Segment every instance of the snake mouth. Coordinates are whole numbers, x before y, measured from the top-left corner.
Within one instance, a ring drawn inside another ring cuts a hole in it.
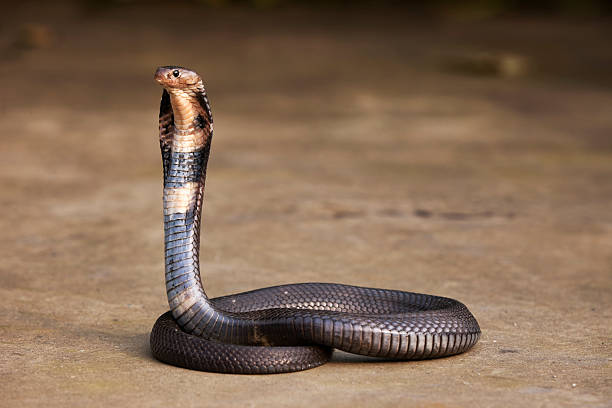
[[[156,71],[154,75],[154,79],[158,84],[163,85],[167,76],[169,69],[164,67],[159,67]]]

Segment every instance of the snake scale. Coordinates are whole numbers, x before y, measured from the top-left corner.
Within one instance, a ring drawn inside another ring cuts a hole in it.
[[[479,325],[468,309],[461,302],[448,298],[408,292],[326,283],[289,284],[209,299],[204,291],[200,275],[199,256],[201,215],[207,165],[213,132],[213,120],[206,92],[201,77],[192,70],[176,66],[158,67],[154,78],[164,88],[160,107],[159,126],[164,178],[163,200],[165,244],[165,280],[170,311],[160,316],[153,327],[150,339],[152,354],[161,361],[186,368],[213,372],[255,374],[292,372],[316,367],[328,361],[334,348],[357,354],[401,360],[424,359],[448,356],[464,352],[472,347],[480,337]]]

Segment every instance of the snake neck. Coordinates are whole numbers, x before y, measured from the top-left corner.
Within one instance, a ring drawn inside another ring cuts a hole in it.
[[[174,319],[184,331],[206,338],[229,343],[248,344],[265,344],[267,340],[262,334],[258,333],[252,318],[218,309],[208,298],[203,287],[200,274],[199,254],[201,218],[207,165],[213,132],[210,107],[202,84],[186,90],[178,89],[166,89],[168,96],[162,96],[162,106],[169,101],[172,108],[172,115],[164,114],[160,115],[160,139],[164,164],[164,198],[165,276],[168,301]],[[173,116],[173,130],[168,132],[167,126],[168,116]]]
[[[170,308],[175,319],[187,331],[192,331],[203,318],[218,319],[219,313],[211,304],[205,293],[201,282],[199,262],[200,230],[206,171],[212,136],[212,122],[209,115],[200,105],[196,96],[198,89],[187,91],[173,89],[169,91],[174,118],[173,124],[174,129],[165,166],[163,202],[165,247],[165,275],[167,295]]]
[[[201,116],[203,121],[206,116],[200,107],[197,98],[197,93],[204,93],[204,86],[186,90],[178,89],[172,89],[169,91],[170,101],[173,108],[174,116],[174,124],[175,130],[181,133],[189,133],[189,136],[199,136],[192,132],[199,126],[203,128],[206,125],[211,125],[210,121],[200,122],[197,116]],[[186,140],[182,139],[176,140],[176,147],[185,145]],[[201,140],[192,141],[201,146],[204,142]]]

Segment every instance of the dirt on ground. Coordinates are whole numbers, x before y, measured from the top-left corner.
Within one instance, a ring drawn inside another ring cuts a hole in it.
[[[0,406],[345,407],[371,406],[458,407],[605,407],[611,405],[612,225],[612,58],[610,21],[511,18],[491,20],[423,19],[407,14],[374,10],[220,9],[168,3],[98,8],[51,2],[21,4],[2,14],[0,127],[2,131],[0,247]],[[206,291],[212,297],[281,283],[323,281],[424,292],[460,299],[471,309],[482,327],[482,339],[470,352],[450,358],[416,362],[388,362],[337,353],[328,365],[300,373],[265,376],[223,375],[191,371],[162,364],[150,356],[148,336],[156,317],[168,309],[164,287],[161,164],[157,138],[157,113],[161,90],[151,77],[158,65],[184,65],[204,75],[215,119],[215,137],[208,175],[201,259]]]

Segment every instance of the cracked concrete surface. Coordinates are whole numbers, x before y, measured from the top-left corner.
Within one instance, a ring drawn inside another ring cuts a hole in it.
[[[176,6],[127,7],[90,13],[68,3],[54,7],[29,2],[2,16],[5,35],[16,32],[24,20],[46,24],[56,41],[35,50],[19,50],[7,36],[2,41],[0,123],[2,131],[0,247],[0,374],[1,406],[276,406],[557,407],[610,406],[612,383],[610,329],[612,302],[612,81],[600,68],[612,60],[609,47],[610,27],[600,22],[502,20],[493,22],[424,22],[395,14],[281,11],[213,10]],[[194,372],[165,365],[150,358],[147,335],[156,317],[167,309],[163,282],[161,166],[156,135],[160,88],[151,80],[156,65],[187,65],[201,72],[208,83],[216,129],[208,175],[202,262],[206,291],[213,296],[289,282],[324,281],[409,290],[454,297],[467,304],[481,323],[483,337],[472,351],[455,357],[421,362],[384,362],[337,353],[330,364],[303,373],[269,376],[236,376]],[[524,55],[531,65],[527,75],[511,79],[446,71],[438,63],[443,56],[474,49],[507,50]]]

